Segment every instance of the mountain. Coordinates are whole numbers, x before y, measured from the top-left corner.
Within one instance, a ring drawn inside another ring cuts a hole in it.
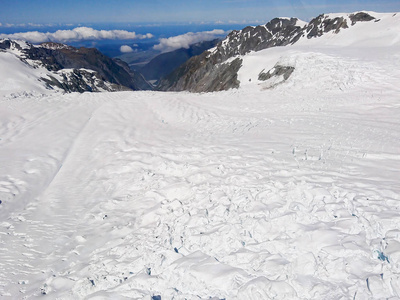
[[[157,81],[161,78],[169,74],[174,70],[187,61],[191,57],[199,55],[210,48],[215,47],[219,40],[215,39],[216,40],[202,42],[191,45],[188,49],[184,48],[181,48],[174,51],[163,53],[158,55],[138,70],[147,80]]]
[[[77,48],[57,43],[46,43],[36,46],[23,41],[15,41],[6,39],[0,41],[0,51],[14,54],[24,63],[35,69],[41,70],[40,71],[37,79],[44,83],[49,88],[55,88],[63,90],[67,92],[104,91],[135,90],[147,90],[152,88],[139,73],[130,70],[128,65],[123,61],[109,58],[96,49],[92,48]]]
[[[252,51],[256,52],[265,49],[273,47],[292,45],[302,40],[307,39],[309,40],[330,34],[337,34],[355,25],[359,22],[369,22],[373,21],[377,22],[380,20],[365,12],[358,12],[353,14],[341,15],[328,15],[322,14],[306,23],[296,18],[275,18],[266,24],[253,27],[249,26],[239,31],[233,31],[222,41],[214,48],[207,51],[198,56],[192,58],[164,78],[159,84],[158,89],[165,91],[181,91],[185,90],[193,92],[207,92],[225,90],[232,88],[238,88],[240,84],[237,74],[242,64],[242,57]]]

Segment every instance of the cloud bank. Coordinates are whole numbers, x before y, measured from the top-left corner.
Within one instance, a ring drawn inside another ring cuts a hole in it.
[[[12,23],[4,23],[6,24],[0,23],[0,27],[10,28],[15,27],[39,27],[37,28],[44,27],[50,27],[59,26],[58,24],[50,23],[45,24],[31,23],[16,23],[18,24]],[[67,25],[69,24],[64,24]]]
[[[198,33],[189,32],[185,34],[172,37],[168,38],[164,38],[160,39],[160,43],[154,46],[153,48],[162,52],[169,52],[180,48],[184,48],[188,49],[190,45],[200,42],[205,41],[209,41],[226,35],[228,33],[223,30],[215,29],[211,31],[197,32]]]
[[[127,45],[123,45],[120,47],[120,51],[123,53],[129,53],[134,51],[133,48]]]
[[[0,34],[0,38],[4,38],[17,39],[28,41],[34,43],[49,42],[47,41],[60,42],[78,41],[85,40],[100,40],[109,39],[113,40],[136,39],[142,39],[151,38],[154,36],[149,33],[145,35],[138,34],[124,30],[96,30],[92,28],[86,27],[78,27],[71,30],[58,30],[53,33],[48,32],[46,33],[35,31],[15,33],[13,34]]]

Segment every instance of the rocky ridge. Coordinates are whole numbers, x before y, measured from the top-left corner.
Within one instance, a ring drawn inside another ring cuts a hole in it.
[[[46,43],[36,46],[26,42],[6,39],[0,41],[0,51],[9,51],[15,54],[25,63],[34,68],[44,68],[48,71],[40,80],[44,82],[48,88],[56,88],[61,89],[67,92],[83,92],[88,91],[92,92],[109,91],[134,90],[149,90],[151,87],[141,74],[130,70],[129,66],[123,61],[109,58],[94,48],[77,48],[57,43]]]
[[[240,83],[237,77],[237,73],[240,68],[242,61],[240,57],[252,51],[259,51],[267,48],[290,45],[295,43],[304,38],[310,39],[319,37],[327,33],[331,32],[336,34],[354,25],[358,22],[362,22],[375,20],[375,18],[367,13],[363,12],[359,12],[345,16],[337,16],[331,17],[328,15],[322,14],[307,23],[295,18],[275,18],[266,24],[253,27],[249,26],[239,31],[233,31],[222,41],[218,43],[216,47],[204,52],[200,55],[192,58],[163,79],[158,86],[158,90],[167,91],[181,91],[185,90],[193,92],[210,92],[230,89],[239,87]]]

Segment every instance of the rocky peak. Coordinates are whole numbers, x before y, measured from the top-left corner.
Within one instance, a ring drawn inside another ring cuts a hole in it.
[[[352,22],[351,26],[352,25],[354,25],[358,22],[366,22],[370,21],[375,20],[375,18],[367,13],[363,12],[357,12],[359,13],[351,14],[349,17]]]
[[[0,39],[0,51],[4,51],[8,50],[20,52],[21,52],[22,55],[22,51],[32,46],[32,45],[24,41],[17,41],[9,39]]]
[[[77,49],[71,46],[66,45],[61,43],[51,42],[40,43],[40,47],[52,50],[57,50],[64,49],[72,51],[77,51]]]
[[[339,17],[331,18],[327,15],[322,14],[315,18],[311,20],[304,30],[307,34],[307,38],[319,37],[326,33],[330,32],[339,33],[340,29],[344,29],[348,28],[347,21],[344,17]]]
[[[0,40],[0,50],[6,50],[14,48],[19,48],[17,49],[22,50],[18,43],[9,39],[3,39],[5,40]]]
[[[233,31],[221,42],[213,49],[211,49],[211,56],[216,56],[215,60],[219,62],[237,55],[244,55],[251,51],[258,51],[269,47],[278,46],[282,46],[296,42],[300,37],[302,33],[302,28],[298,23],[299,19],[293,18],[289,19],[285,18],[276,18],[264,25],[254,26],[249,26],[239,31]]]

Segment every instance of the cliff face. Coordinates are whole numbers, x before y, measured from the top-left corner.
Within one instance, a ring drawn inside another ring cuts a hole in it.
[[[249,26],[239,31],[233,31],[222,41],[218,43],[216,47],[206,51],[200,55],[192,58],[170,74],[161,80],[157,90],[170,91],[180,91],[185,90],[193,92],[208,92],[224,90],[232,88],[238,88],[240,84],[237,78],[237,73],[241,65],[241,56],[253,51],[259,51],[267,48],[294,44],[302,38],[317,38],[329,32],[338,33],[361,21],[370,21],[376,19],[366,13],[361,12],[356,14],[352,14],[347,17],[341,16],[332,18],[327,15],[321,15],[313,19],[308,23],[303,22],[295,18],[276,18],[264,25],[260,25],[255,27]]]
[[[203,92],[227,90],[233,87],[238,88],[240,83],[237,78],[237,73],[241,66],[242,60],[237,58],[230,62],[218,63],[214,56],[213,58],[208,57],[209,53],[208,50],[201,55],[194,57],[163,79],[161,81],[157,88],[158,90],[165,91],[180,91]]]
[[[92,48],[78,48],[56,43],[44,43],[38,46],[23,42],[24,43],[8,40],[4,40],[0,42],[0,50],[10,50],[14,49],[18,51],[20,59],[33,67],[43,67],[50,71],[49,75],[42,78],[49,88],[59,87],[67,92],[104,91],[137,90],[143,90],[152,88],[140,74],[130,70],[128,65],[122,61],[109,58],[96,49]]]

